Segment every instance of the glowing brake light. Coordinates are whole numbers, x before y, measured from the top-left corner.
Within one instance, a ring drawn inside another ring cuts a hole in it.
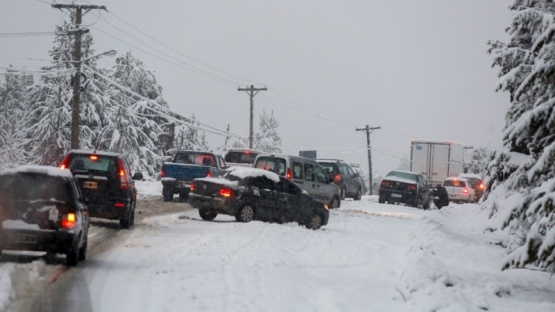
[[[191,192],[195,190],[195,186],[194,182],[190,184],[190,190]]]
[[[160,176],[163,177],[165,177],[165,171],[163,170],[161,170]]]
[[[91,161],[97,161],[98,160],[98,156],[96,155],[90,155],[89,158]]]
[[[340,174],[336,174],[334,178],[334,182],[337,183],[339,183],[341,180],[341,176]]]
[[[484,185],[485,184],[481,183],[480,182],[479,189],[483,190],[484,189]]]
[[[118,170],[118,174],[120,178],[120,188],[123,190],[127,190],[129,185],[127,178],[127,176],[122,162],[121,159],[118,159],[118,165],[119,169]]]
[[[206,177],[211,177],[212,173],[211,175],[211,169],[210,168],[207,170]]]
[[[463,193],[468,194],[466,193],[470,193],[469,192],[468,188],[464,188],[463,191]]]
[[[117,208],[123,208],[125,207],[125,203],[119,202],[117,202],[113,205]]]
[[[415,184],[409,184],[407,187],[407,189],[411,190],[415,190],[417,189],[417,185]]]
[[[286,174],[286,178],[289,180],[291,180],[292,176],[291,169],[289,168],[287,168]]]
[[[250,154],[250,151],[246,150],[245,152],[244,150],[244,154]]]
[[[228,198],[232,196],[233,195],[233,191],[229,188],[225,187],[219,190],[219,195],[224,197],[228,197]]]
[[[66,156],[60,165],[60,169],[66,169],[69,161],[69,156],[70,155]]]
[[[75,213],[67,213],[62,217],[61,224],[62,228],[70,229],[74,227],[76,222],[76,217]]]

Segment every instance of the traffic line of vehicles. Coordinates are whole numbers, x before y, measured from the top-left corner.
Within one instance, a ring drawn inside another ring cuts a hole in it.
[[[72,150],[63,160],[59,168],[47,166],[23,166],[0,173],[0,250],[18,250],[46,252],[48,257],[64,254],[66,258],[66,265],[73,266],[86,259],[89,226],[91,217],[118,220],[122,228],[127,229],[134,224],[137,192],[130,169],[123,155],[116,153],[80,150]],[[136,174],[135,179],[142,179],[141,174]]]
[[[199,209],[199,215],[204,220],[213,220],[219,214],[235,216],[236,220],[242,222],[257,220],[272,222],[296,222],[311,229],[317,229],[327,224],[329,216],[328,208],[339,208],[342,200],[349,196],[359,201],[365,188],[364,181],[359,173],[340,160],[318,160],[300,156],[267,154],[251,149],[231,149],[223,157],[209,152],[187,151],[177,151],[171,162],[163,163],[161,175],[164,199],[168,201],[173,200],[173,194],[180,194],[180,200],[187,200],[195,208]]]

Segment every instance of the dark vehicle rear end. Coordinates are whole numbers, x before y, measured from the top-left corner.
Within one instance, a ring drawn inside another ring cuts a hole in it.
[[[89,223],[89,218],[86,207],[73,177],[69,173],[57,168],[38,166],[26,166],[16,171],[10,171],[0,175],[0,250],[13,250],[40,251],[65,254],[67,264],[71,266],[76,265],[78,261],[86,259],[87,238]]]
[[[75,178],[80,189],[88,204],[91,217],[94,217],[113,220],[119,220],[122,227],[127,228],[133,225],[137,191],[128,166],[122,155],[117,153],[90,151],[71,151],[62,162],[61,167],[70,169]]]
[[[381,180],[379,191],[379,203],[400,203],[415,207],[419,207],[421,204],[424,209],[428,209],[430,206],[430,190],[423,176],[415,173],[402,171],[393,171]]]
[[[224,157],[225,163],[229,166],[253,167],[253,165],[257,156],[263,152],[255,150],[249,149],[231,149],[226,152]]]

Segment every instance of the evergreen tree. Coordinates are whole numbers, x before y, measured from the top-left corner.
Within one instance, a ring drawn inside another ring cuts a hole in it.
[[[205,133],[198,130],[197,126],[196,118],[193,114],[190,118],[192,125],[188,126],[184,126],[180,127],[175,140],[176,144],[176,148],[182,150],[205,151],[212,151],[208,144]]]
[[[5,78],[5,82],[0,85],[0,160],[1,166],[11,166],[29,162],[33,162],[24,151],[19,148],[20,136],[23,128],[22,121],[26,115],[26,109],[29,103],[28,90],[33,85],[33,77],[9,65]]]
[[[510,229],[511,236],[507,244],[511,253],[505,267],[522,267],[528,264],[534,264],[555,273],[555,184],[555,106],[555,4],[549,0],[515,0],[510,9],[514,11],[514,20],[507,30],[511,37],[509,43],[490,42],[490,51],[494,56],[494,65],[500,68],[500,80],[499,89],[510,93],[511,104],[506,116],[506,125],[504,131],[504,145],[510,152],[496,152],[486,169],[489,180],[488,199],[485,203],[492,213],[506,216],[503,227]],[[508,192],[516,200],[515,204],[503,205],[502,201]]]
[[[491,153],[487,148],[481,147],[467,150],[465,154],[464,173],[471,173],[483,175],[485,171],[486,167],[490,160],[491,156]]]
[[[260,118],[260,128],[258,133],[256,133],[254,141],[254,148],[261,151],[269,153],[281,153],[281,139],[277,131],[279,123],[275,118],[274,114],[272,109],[271,114],[266,114],[264,109]]]

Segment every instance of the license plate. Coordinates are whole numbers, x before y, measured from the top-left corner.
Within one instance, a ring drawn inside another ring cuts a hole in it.
[[[37,243],[37,235],[33,234],[18,234],[17,237],[17,241],[18,243],[31,244]]]
[[[98,185],[98,182],[94,181],[84,181],[83,186],[84,188],[93,189],[97,189]]]
[[[401,194],[397,194],[393,193],[392,195],[391,193],[391,197],[398,198],[402,198],[402,195]]]

